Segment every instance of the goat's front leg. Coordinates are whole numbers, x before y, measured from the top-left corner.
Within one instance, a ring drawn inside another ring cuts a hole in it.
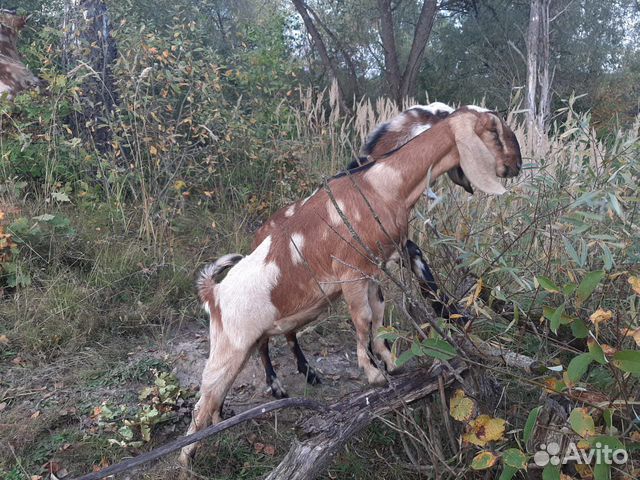
[[[393,373],[397,368],[391,352],[382,338],[378,337],[379,330],[383,325],[385,306],[383,293],[379,285],[373,281],[369,281],[368,294],[369,302],[372,313],[372,333],[373,337],[372,342],[373,352],[378,355],[384,362],[389,373]]]
[[[311,385],[316,385],[321,384],[321,381],[315,370],[309,364],[302,350],[298,341],[296,332],[294,331],[286,334],[287,342],[296,359],[298,372],[305,375],[307,383]]]
[[[444,292],[439,292],[439,288],[431,271],[419,247],[411,240],[407,240],[405,246],[410,258],[411,268],[413,272],[417,277],[421,293],[424,298],[431,300],[431,304],[437,315],[447,319],[451,316],[460,314],[454,302],[452,302]]]
[[[364,371],[369,383],[375,385],[385,385],[386,379],[382,373],[373,363],[370,357],[368,348],[370,340],[371,326],[373,318],[373,312],[369,300],[369,280],[364,279],[359,281],[347,280],[342,284],[342,292],[349,309],[352,320],[356,329],[357,343],[357,352],[358,364]]]
[[[271,394],[278,399],[288,397],[288,394],[283,384],[277,376],[271,361],[269,351],[269,338],[265,338],[260,343],[258,347],[259,352],[262,363],[265,370],[266,382]]]

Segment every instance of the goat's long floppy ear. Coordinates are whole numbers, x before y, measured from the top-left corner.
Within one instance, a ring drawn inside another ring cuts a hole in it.
[[[462,187],[466,191],[473,195],[474,191],[469,181],[466,177],[461,167],[458,166],[448,171],[447,173],[451,181],[456,184]]]
[[[479,136],[475,132],[475,125],[478,117],[470,115],[461,115],[451,119],[451,123],[460,159],[460,165],[465,176],[473,186],[486,193],[500,195],[507,191],[500,182],[496,174],[496,159],[486,146]]]

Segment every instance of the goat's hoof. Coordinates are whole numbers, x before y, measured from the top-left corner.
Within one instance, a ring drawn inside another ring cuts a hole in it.
[[[277,399],[288,398],[288,394],[284,386],[278,378],[274,378],[269,388],[273,397]]]
[[[381,371],[380,371],[376,369],[374,372],[368,373],[367,374],[368,383],[374,386],[383,386],[387,384],[387,380]]]
[[[402,373],[403,369],[402,367],[399,367],[394,364],[396,363],[386,364],[385,362],[385,366],[387,371],[390,375],[396,375]]]
[[[179,463],[182,468],[181,474],[180,475],[180,479],[186,478],[190,478],[190,470],[193,459],[195,453],[195,449],[189,448],[191,445],[183,448],[180,454],[178,459]]]
[[[306,372],[300,372],[306,375],[306,380],[309,385],[318,385],[322,384],[321,380],[317,373],[316,372],[312,367],[308,367]]]

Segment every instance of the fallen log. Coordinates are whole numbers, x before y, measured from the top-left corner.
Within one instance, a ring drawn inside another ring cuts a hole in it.
[[[306,420],[301,427],[306,439],[301,441],[296,440],[280,464],[267,476],[265,480],[310,480],[315,478],[326,470],[333,458],[350,438],[368,426],[374,419],[414,401],[425,397],[439,390],[439,379],[446,387],[455,381],[468,367],[461,359],[453,359],[447,367],[441,364],[434,366],[417,368],[392,378],[388,386],[381,388],[371,388],[361,392],[356,392],[329,406],[328,410],[317,414]]]

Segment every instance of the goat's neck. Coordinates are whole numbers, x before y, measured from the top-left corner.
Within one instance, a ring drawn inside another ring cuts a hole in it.
[[[407,209],[411,209],[420,198],[427,186],[429,179],[433,182],[439,175],[456,166],[457,162],[457,151],[451,130],[447,122],[440,122],[429,130],[421,134],[388,158],[382,160],[367,173],[365,177],[384,199],[403,200]]]

